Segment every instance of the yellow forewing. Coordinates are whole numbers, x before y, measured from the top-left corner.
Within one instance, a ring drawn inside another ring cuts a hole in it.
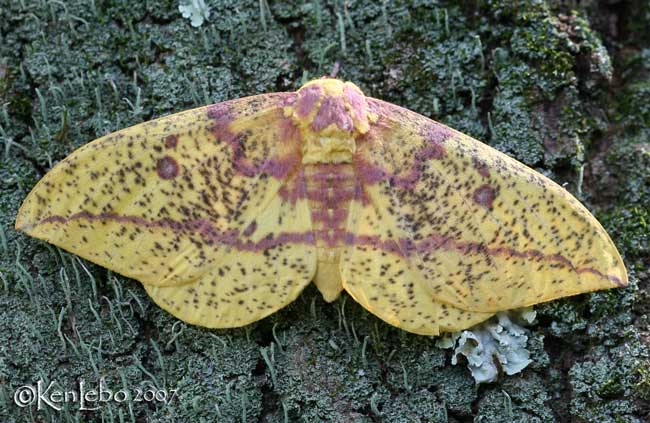
[[[394,252],[381,254],[381,248],[352,246],[347,248],[341,265],[346,287],[355,298],[366,298],[372,311],[399,326],[420,327],[433,324],[458,329],[466,327],[465,316],[443,317],[437,302],[472,313],[471,318],[482,319],[498,311],[521,307],[579,293],[627,285],[627,276],[622,260],[608,235],[590,213],[565,190],[550,180],[509,157],[467,136],[407,110],[374,99],[373,104],[380,117],[380,129],[369,135],[358,153],[367,173],[378,175],[366,192],[369,200],[350,221],[350,230],[395,241]]]
[[[239,326],[259,319],[291,302],[312,278],[315,271],[315,255],[313,246],[288,247],[276,237],[281,233],[305,233],[312,227],[305,199],[292,203],[282,201],[277,194],[295,161],[293,147],[282,140],[290,135],[282,125],[282,94],[251,97],[187,111],[134,126],[105,136],[79,149],[62,161],[41,180],[26,199],[17,217],[16,227],[108,268],[141,281],[158,304],[182,319],[209,327]]]

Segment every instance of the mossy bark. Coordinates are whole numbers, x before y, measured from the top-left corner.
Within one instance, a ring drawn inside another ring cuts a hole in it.
[[[180,14],[177,1],[133,2],[110,0],[59,2],[0,0],[0,378],[0,414],[2,421],[286,421],[451,422],[556,421],[639,422],[650,419],[649,273],[650,257],[650,7],[647,2],[469,1],[350,2],[346,1],[207,1],[211,17],[196,29]],[[261,322],[236,330],[208,330],[183,324],[151,303],[140,285],[14,231],[12,224],[20,203],[41,175],[75,148],[103,134],[171,112],[251,94],[296,89],[307,79],[329,73],[336,67],[339,77],[357,83],[367,94],[410,108],[479,138],[567,186],[599,217],[624,255],[632,281],[627,289],[585,295],[541,305],[529,342],[534,363],[519,376],[505,376],[498,382],[477,388],[467,368],[451,366],[448,352],[435,347],[435,339],[409,334],[382,323],[345,296],[327,305],[314,288],[308,288],[294,304]],[[78,402],[61,411],[15,406],[13,395],[18,387],[39,380],[56,381],[62,390],[76,389],[81,379],[96,388],[102,378],[109,389],[155,387],[178,390],[169,405],[159,401],[107,402],[97,410],[79,410]]]

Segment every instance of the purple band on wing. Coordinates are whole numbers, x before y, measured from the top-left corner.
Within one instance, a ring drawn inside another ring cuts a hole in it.
[[[69,217],[51,216],[42,220],[37,224],[54,223],[65,223],[75,220],[100,221],[112,221],[153,228],[166,228],[178,232],[188,232],[200,234],[206,242],[223,244],[244,251],[262,251],[285,244],[295,244],[314,245],[319,239],[329,245],[344,245],[375,248],[393,254],[406,257],[436,251],[455,251],[463,255],[484,254],[491,256],[504,256],[522,258],[537,262],[548,261],[571,269],[579,274],[588,273],[607,279],[620,286],[626,285],[616,276],[603,273],[593,267],[577,267],[567,258],[559,254],[547,254],[535,249],[521,251],[505,246],[489,247],[482,243],[458,241],[449,237],[434,235],[420,241],[403,238],[397,240],[389,239],[382,239],[378,236],[357,235],[343,230],[323,230],[299,232],[284,232],[269,235],[258,241],[244,240],[245,235],[234,230],[222,231],[214,227],[210,221],[204,219],[177,221],[171,219],[149,220],[135,216],[124,216],[111,213],[93,214],[85,211],[74,214]],[[249,226],[245,231],[250,231]]]
[[[300,133],[290,119],[283,117],[281,109],[276,109],[279,134],[282,142],[292,143],[296,147],[293,152],[280,157],[268,157],[258,163],[254,162],[246,156],[245,146],[248,134],[231,132],[230,126],[235,118],[228,101],[211,106],[208,110],[208,117],[213,120],[212,133],[217,141],[227,143],[232,151],[231,162],[238,173],[250,177],[263,173],[281,180],[286,178],[301,162],[299,150],[300,144]]]

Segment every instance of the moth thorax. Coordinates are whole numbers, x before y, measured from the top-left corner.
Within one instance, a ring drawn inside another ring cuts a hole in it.
[[[303,163],[347,163],[351,162],[356,149],[355,140],[357,136],[368,132],[370,123],[376,122],[377,116],[369,112],[366,98],[358,87],[351,83],[329,78],[323,78],[306,83],[297,93],[294,103],[285,108],[285,115],[291,117],[294,123],[300,130],[303,142]]]
[[[328,163],[351,163],[356,147],[354,139],[349,133],[345,137],[323,136],[319,136],[316,134],[308,134],[303,145],[303,156],[302,160],[303,164]]]

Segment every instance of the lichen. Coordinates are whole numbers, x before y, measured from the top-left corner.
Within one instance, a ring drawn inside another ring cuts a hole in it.
[[[210,15],[210,11],[204,0],[192,0],[187,4],[183,4],[179,5],[179,10],[184,18],[187,18],[191,20],[191,25],[194,27],[200,27],[205,21],[209,19]]]
[[[528,332],[525,328],[514,322],[510,317],[515,317],[515,320],[532,322],[536,316],[533,310],[523,310],[518,312],[504,313],[499,313],[493,318],[471,329],[441,337],[436,344],[439,348],[454,348],[451,362],[454,366],[459,363],[459,357],[464,356],[473,377],[477,384],[497,381],[501,369],[506,375],[513,375],[520,372],[531,363],[530,354],[527,348]]]

